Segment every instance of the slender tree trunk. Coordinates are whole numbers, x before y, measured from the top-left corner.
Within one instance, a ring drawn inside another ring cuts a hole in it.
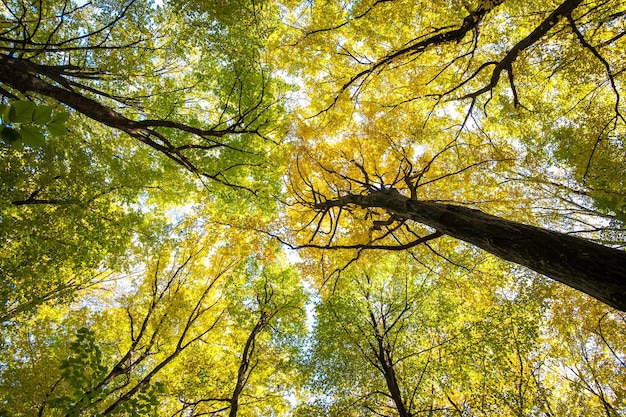
[[[229,415],[229,417],[237,417],[240,397],[249,377],[251,369],[250,368],[252,358],[255,352],[256,339],[259,333],[266,327],[269,322],[269,318],[266,313],[262,313],[254,328],[249,335],[245,345],[237,375],[237,381],[231,399],[231,405]]]
[[[411,417],[411,416],[404,403],[398,382],[389,353],[385,348],[382,339],[378,339],[378,351],[375,353],[378,360],[390,395],[397,409],[399,417]]]
[[[424,201],[413,200],[395,191],[373,191],[367,195],[357,195],[351,194],[332,200],[317,204],[314,208],[321,210],[349,205],[381,208],[400,217],[412,220],[433,228],[442,233],[474,245],[501,258],[529,268],[533,270],[583,292],[619,310],[626,311],[626,252],[594,243],[590,241],[573,236],[500,218],[480,211],[460,206]]]

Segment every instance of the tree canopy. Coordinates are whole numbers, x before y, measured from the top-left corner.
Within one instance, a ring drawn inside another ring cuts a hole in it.
[[[626,64],[626,7],[619,0],[495,1],[338,0],[334,1],[4,0],[0,5],[0,273],[0,414],[4,416],[389,416],[592,415],[612,417],[626,414],[626,108],[624,103]]]

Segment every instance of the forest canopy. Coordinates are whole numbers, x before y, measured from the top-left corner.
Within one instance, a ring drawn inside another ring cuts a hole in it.
[[[4,0],[0,5],[0,344],[0,416],[489,416],[626,416],[626,57],[626,6],[620,0],[444,0],[292,1]]]

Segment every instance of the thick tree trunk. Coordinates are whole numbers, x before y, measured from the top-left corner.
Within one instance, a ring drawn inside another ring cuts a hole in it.
[[[474,245],[503,259],[519,264],[583,292],[619,310],[626,311],[626,252],[597,244],[581,238],[504,219],[476,210],[460,206],[424,201],[413,200],[393,191],[375,191],[367,195],[349,195],[317,204],[316,209],[354,205],[362,207],[378,207],[403,218],[409,219],[431,227],[442,233]]]

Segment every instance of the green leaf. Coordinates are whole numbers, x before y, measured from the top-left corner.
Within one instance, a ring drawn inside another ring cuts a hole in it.
[[[19,132],[15,129],[14,128],[5,126],[3,130],[2,128],[1,136],[7,143],[12,144],[17,141],[22,138],[21,137],[20,132]]]
[[[9,121],[9,114],[10,106],[6,106],[5,104],[4,110],[3,110],[1,115],[2,119],[5,123],[8,123]]]
[[[64,121],[54,121],[54,118],[53,121],[46,125],[46,127],[48,131],[51,135],[58,136],[63,136],[67,134],[68,132],[67,128],[65,126]]]
[[[57,136],[64,136],[69,132],[65,126],[65,122],[69,119],[69,114],[65,112],[59,112],[61,113],[56,113],[52,116],[51,121],[47,124],[47,128],[50,134]]]
[[[51,121],[52,117],[52,107],[43,105],[41,106],[37,106],[33,113],[32,120],[35,124],[39,124],[42,125],[47,123]]]
[[[21,136],[24,143],[32,148],[41,148],[45,142],[45,138],[43,134],[36,127],[30,126],[22,126],[19,132]]]
[[[18,101],[12,104],[11,105],[9,111],[9,120],[14,123],[20,123],[31,122],[36,106],[33,102],[24,100],[22,101]]]

